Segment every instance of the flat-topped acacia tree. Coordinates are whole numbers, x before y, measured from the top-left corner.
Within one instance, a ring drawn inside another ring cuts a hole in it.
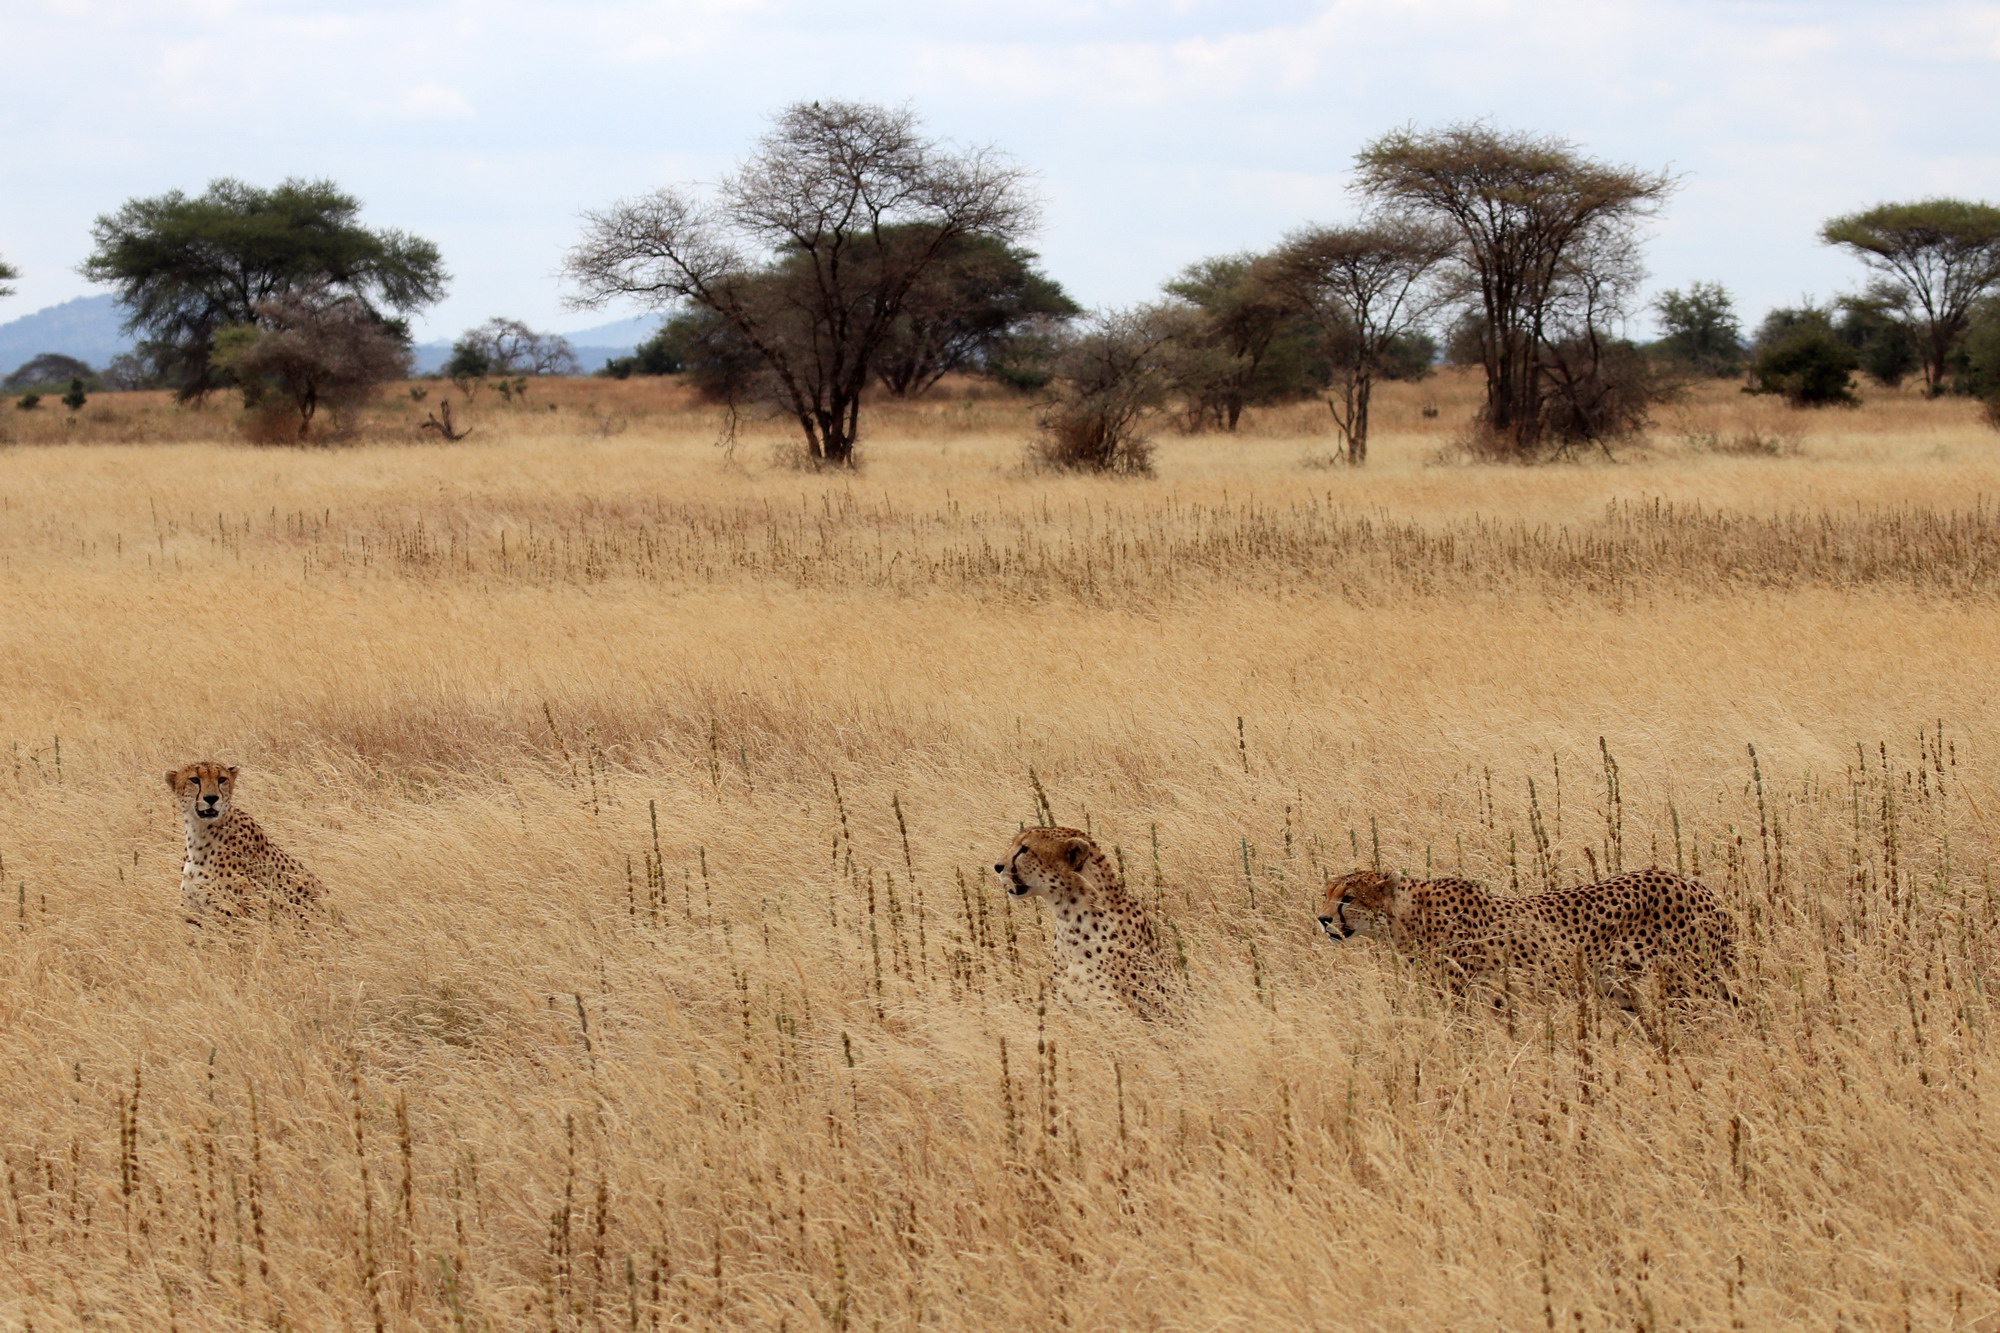
[[[1941,392],[1951,352],[1970,327],[1975,303],[2000,285],[2000,206],[1941,197],[1912,203],[1890,204],[1828,220],[1820,232],[1824,242],[1853,252],[1875,275],[1869,294],[1897,314],[1914,335],[1921,350],[1926,388],[1932,395]]]
[[[861,397],[882,348],[924,276],[975,236],[1005,244],[1027,235],[1036,216],[1023,171],[989,148],[953,152],[922,134],[914,112],[859,103],[796,103],[778,115],[754,153],[705,198],[673,186],[585,215],[584,235],[563,264],[581,309],[623,298],[657,310],[691,307],[710,311],[732,329],[762,362],[776,398],[797,420],[812,461],[845,466],[853,462]]]
[[[1593,161],[1560,138],[1501,131],[1476,121],[1429,131],[1399,130],[1376,139],[1357,155],[1356,189],[1374,205],[1442,223],[1458,235],[1456,261],[1478,333],[1488,390],[1481,423],[1499,454],[1523,461],[1538,455],[1547,434],[1561,434],[1564,415],[1554,400],[1571,394],[1580,376],[1574,350],[1585,349],[1580,378],[1601,379],[1606,322],[1615,322],[1638,274],[1635,233],[1639,221],[1654,212],[1672,189],[1671,176]]]

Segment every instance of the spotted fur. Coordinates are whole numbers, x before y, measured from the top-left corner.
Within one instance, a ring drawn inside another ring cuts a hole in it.
[[[1640,980],[1650,969],[1662,998],[1707,997],[1735,1002],[1725,979],[1735,968],[1734,923],[1714,893],[1698,882],[1657,868],[1623,874],[1590,885],[1522,897],[1499,897],[1469,880],[1450,878],[1416,881],[1372,870],[1359,870],[1328,881],[1320,924],[1336,942],[1359,934],[1383,938],[1399,952],[1436,964],[1453,988],[1503,985],[1510,968],[1556,981],[1580,978],[1621,1007],[1636,1013],[1640,996],[1655,993]]]
[[[1177,1017],[1180,990],[1173,966],[1142,906],[1125,891],[1117,869],[1087,834],[1067,827],[1028,828],[1017,837],[1004,860],[994,867],[1006,891],[1015,898],[1040,897],[1048,902],[1054,921],[1052,988],[1059,997],[1076,1007],[1124,1009],[1152,1021]]]
[[[181,890],[188,921],[196,926],[221,925],[257,918],[311,918],[324,893],[320,881],[296,859],[274,844],[248,812],[233,804],[237,767],[202,760],[164,775],[181,808],[186,834]]]

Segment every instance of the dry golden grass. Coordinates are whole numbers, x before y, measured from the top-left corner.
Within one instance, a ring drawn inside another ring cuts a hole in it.
[[[2000,1173],[1990,1147],[1996,894],[2000,442],[1965,405],[1900,398],[1803,420],[1716,387],[1620,461],[1530,470],[1427,464],[1473,392],[1449,379],[1393,391],[1369,471],[1323,470],[1309,412],[1272,413],[1243,439],[1164,439],[1152,481],[1037,478],[1019,470],[1025,410],[1006,399],[944,400],[884,411],[859,476],[815,476],[771,463],[772,422],[725,455],[712,421],[655,384],[535,386],[558,410],[479,408],[463,445],[411,445],[399,405],[356,448],[298,453],[228,444],[228,414],[107,398],[77,427],[13,421],[0,462],[0,1161],[0,1325],[42,1328],[1981,1328],[2000,1322]],[[1699,874],[1734,906],[1745,933],[1741,1013],[1695,1015],[1658,1046],[1615,1016],[1555,1001],[1501,1016],[1455,1008],[1371,944],[1330,945],[1313,926],[1318,873],[1376,857],[1455,870],[1524,889],[1657,862]],[[1042,919],[1011,906],[983,874],[1037,801],[1111,845],[1187,954],[1195,1017],[1166,1032],[1041,1009]],[[191,946],[176,901],[180,836],[159,774],[204,752],[244,764],[243,804],[326,881],[342,923],[313,937]],[[1701,446],[1753,431],[1796,439],[1795,457],[1734,456]]]

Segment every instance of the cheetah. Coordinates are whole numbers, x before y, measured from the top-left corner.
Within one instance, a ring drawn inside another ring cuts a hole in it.
[[[229,924],[260,916],[310,919],[323,896],[322,884],[298,861],[273,843],[247,811],[233,805],[233,789],[239,768],[202,760],[166,774],[165,780],[178,799],[186,828],[185,855],[181,881],[183,905],[190,925]]]
[[[1178,1018],[1180,992],[1171,962],[1141,905],[1126,892],[1117,869],[1089,836],[1073,828],[1040,827],[1023,830],[995,870],[1009,896],[1046,898],[1055,920],[1052,990],[1074,1007],[1122,1009],[1150,1021]]]
[[[1511,967],[1552,980],[1588,980],[1606,999],[1638,1018],[1639,974],[1655,966],[1661,997],[1679,1000],[1697,996],[1737,1003],[1724,978],[1735,968],[1734,923],[1709,887],[1660,869],[1624,873],[1586,886],[1512,898],[1495,896],[1473,881],[1451,878],[1415,881],[1390,873],[1362,869],[1328,880],[1320,926],[1336,942],[1358,934],[1382,937],[1398,951],[1437,965],[1454,991],[1476,984],[1490,988]]]

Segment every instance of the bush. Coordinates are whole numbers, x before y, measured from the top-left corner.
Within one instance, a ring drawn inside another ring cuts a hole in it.
[[[1551,452],[1558,456],[1580,445],[1608,449],[1609,443],[1636,435],[1648,425],[1653,407],[1676,397],[1682,389],[1678,377],[1629,342],[1577,337],[1550,343],[1542,362],[1549,386],[1542,403],[1543,422],[1542,437],[1554,446]]]
[[[756,396],[771,396],[773,388],[763,359],[740,332],[713,311],[697,308],[673,316],[629,358],[632,373],[648,375],[682,374],[705,402],[735,404]]]
[[[1950,360],[1951,380],[1954,390],[1977,398],[1982,402],[1986,421],[2000,430],[2000,298],[1990,298],[1976,308],[1970,328],[1954,349]]]
[[[121,354],[113,358],[99,375],[102,389],[112,391],[122,391],[168,387],[158,368],[151,359],[136,351]]]
[[[1860,359],[1859,369],[1879,384],[1893,388],[1922,366],[1917,342],[1904,322],[1880,301],[1862,297],[1849,297],[1839,301],[1840,317],[1834,328],[1841,338],[1856,350]]]
[[[1852,388],[1852,375],[1861,365],[1861,353],[1838,335],[1823,311],[1809,310],[1794,312],[1776,312],[1766,323],[1752,367],[1752,392],[1782,394],[1793,407],[1852,406],[1860,402]]]
[[[409,354],[399,329],[382,320],[360,300],[317,287],[299,294],[261,302],[254,308],[263,327],[242,326],[225,330],[215,339],[215,363],[237,377],[244,394],[246,436],[257,443],[303,442],[311,437],[320,408],[326,409],[336,436],[351,430],[354,415],[383,383],[408,374]]]
[[[1742,363],[1743,351],[1740,329],[1729,293],[1718,283],[1694,282],[1687,290],[1667,290],[1654,302],[1654,309],[1659,313],[1663,336],[1653,347],[1659,354],[1701,376],[1722,377],[1734,375]]]
[[[1167,353],[1172,328],[1154,310],[1107,314],[1093,319],[1086,331],[1067,343],[1056,356],[1049,398],[1030,452],[1043,465],[1064,470],[1150,474],[1152,447],[1144,428],[1166,403],[1171,375]]]

